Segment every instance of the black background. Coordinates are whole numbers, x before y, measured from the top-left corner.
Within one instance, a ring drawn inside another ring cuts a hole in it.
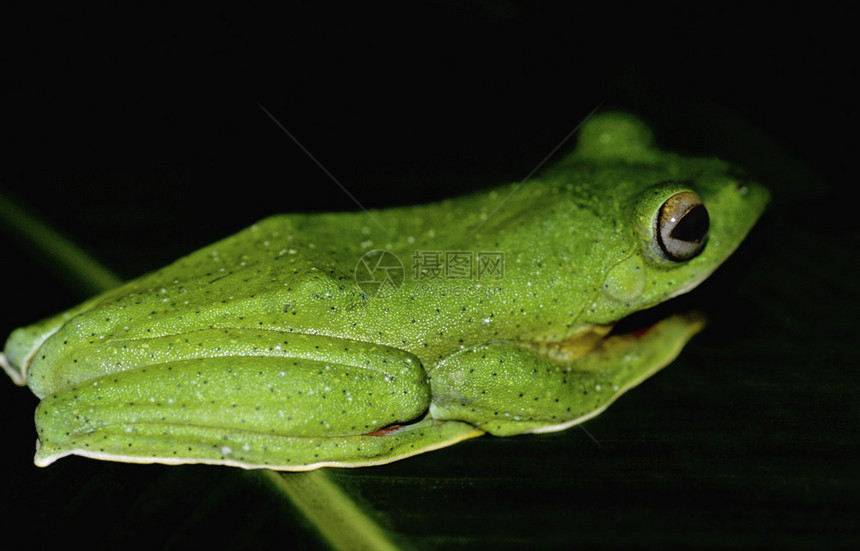
[[[852,156],[853,79],[856,69],[849,57],[848,11],[757,13],[718,7],[600,8],[524,2],[434,2],[402,8],[390,3],[373,6],[299,5],[277,10],[178,10],[171,8],[66,9],[9,17],[3,52],[6,185],[62,227],[90,224],[71,231],[86,244],[123,248],[125,243],[161,250],[166,262],[188,246],[171,247],[175,234],[187,235],[199,246],[273,212],[356,209],[356,205],[259,107],[268,110],[364,207],[427,201],[467,188],[523,179],[595,106],[645,109],[672,124],[692,105],[712,101],[772,135],[836,186],[847,180],[845,160]],[[105,260],[128,277],[141,267],[110,259]],[[680,144],[707,139],[709,128],[698,128]]]

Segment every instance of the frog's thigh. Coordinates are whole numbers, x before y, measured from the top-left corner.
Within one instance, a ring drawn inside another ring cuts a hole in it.
[[[392,375],[381,371],[299,358],[254,357],[220,357],[171,362],[113,374],[62,389],[44,399],[37,408],[36,421],[40,443],[36,461],[42,466],[69,454],[133,462],[187,463],[192,462],[224,464],[248,467],[268,466],[285,469],[300,469],[329,464],[378,464],[420,451],[408,451],[417,447],[440,447],[444,441],[454,441],[475,430],[465,424],[440,422],[414,423],[408,430],[384,430],[380,428],[416,420],[427,410],[430,394],[423,379]]]

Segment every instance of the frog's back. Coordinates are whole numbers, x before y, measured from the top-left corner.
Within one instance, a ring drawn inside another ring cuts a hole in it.
[[[497,297],[477,297],[482,309],[465,309],[466,296],[441,300],[436,293],[420,292],[423,281],[413,270],[416,251],[451,252],[504,251],[512,262],[524,250],[537,251],[532,240],[520,237],[532,234],[532,228],[518,226],[545,222],[521,214],[559,201],[541,192],[540,182],[533,182],[528,194],[523,193],[502,212],[494,212],[513,188],[509,187],[427,205],[367,212],[277,215],[265,219],[236,234],[198,250],[161,269],[135,279],[41,325],[38,332],[22,329],[10,339],[9,347],[33,354],[30,374],[38,378],[41,364],[51,376],[63,378],[64,365],[81,377],[84,372],[75,356],[81,345],[167,337],[217,329],[248,329],[290,333],[317,334],[400,347],[418,353],[426,351],[437,359],[454,347],[446,337],[457,325],[473,335],[499,336],[498,330],[479,320],[492,319],[500,309]],[[387,250],[402,264],[401,290],[391,298],[380,298],[356,283],[356,268],[366,253],[376,250]],[[474,285],[475,281],[449,281],[443,290]],[[462,228],[478,228],[471,235]]]

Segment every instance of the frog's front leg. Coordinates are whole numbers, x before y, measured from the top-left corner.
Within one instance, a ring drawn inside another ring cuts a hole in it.
[[[496,341],[461,350],[440,362],[430,373],[432,396],[430,411],[434,419],[463,421],[491,434],[503,436],[532,432],[547,432],[560,430],[585,421],[601,413],[618,397],[672,361],[690,338],[702,328],[703,322],[699,316],[675,316],[664,320],[647,330],[626,335],[613,335],[600,339],[588,353],[583,355],[578,342],[568,347],[578,351],[571,354],[561,342],[552,346],[508,341]]]
[[[261,355],[229,355],[172,359],[135,367],[74,383],[43,398],[35,414],[40,443],[35,462],[43,466],[71,454],[103,459],[145,463],[214,463],[250,468],[263,467],[285,470],[304,470],[326,465],[351,466],[379,464],[450,444],[482,433],[465,423],[424,419],[429,402],[429,387],[422,367],[416,356],[392,348],[323,337],[290,335],[290,341],[306,340],[303,347],[259,348]],[[160,348],[150,341],[146,349]]]

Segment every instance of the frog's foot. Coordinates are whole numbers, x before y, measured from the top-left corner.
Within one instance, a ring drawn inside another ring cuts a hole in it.
[[[583,396],[588,395],[589,385],[599,401],[592,410],[562,423],[543,426],[529,430],[536,433],[562,430],[588,420],[600,414],[625,392],[635,387],[675,360],[689,340],[704,328],[705,317],[697,312],[677,314],[661,319],[653,318],[660,310],[654,312],[644,311],[642,317],[632,316],[613,328],[605,335],[588,355],[576,361],[576,367],[583,373],[590,374],[583,379]],[[642,319],[648,321],[643,326]]]
[[[647,328],[625,333],[601,331],[598,336],[588,335],[588,346],[573,342],[569,352],[559,347],[507,341],[497,341],[462,350],[441,362],[430,374],[432,400],[430,410],[433,418],[464,421],[492,434],[503,436],[531,432],[559,431],[597,416],[626,391],[636,386],[675,359],[683,347],[705,324],[699,314],[671,315]]]
[[[68,441],[45,440],[37,442],[36,465],[46,466],[65,456],[77,455],[95,459],[134,463],[186,464],[193,463],[224,465],[250,469],[262,468],[285,471],[305,471],[323,467],[357,467],[381,465],[451,445],[485,433],[463,422],[434,420],[429,418],[410,424],[391,427],[363,435],[316,437],[302,437],[247,431],[233,431],[229,434],[216,427],[185,425],[167,426],[156,424],[137,424],[131,431],[127,426],[113,425],[88,433],[72,435]]]

